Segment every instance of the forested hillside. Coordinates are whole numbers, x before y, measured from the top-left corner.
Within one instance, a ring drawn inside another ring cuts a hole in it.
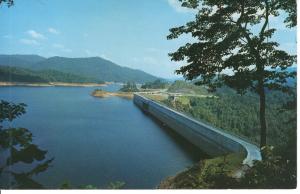
[[[95,79],[83,77],[67,73],[63,73],[55,70],[50,70],[34,71],[23,68],[17,67],[0,66],[0,81],[5,82],[18,82],[37,83],[58,82],[79,83],[85,83],[89,82],[98,83],[103,83],[103,81],[100,81]]]
[[[44,58],[39,56],[33,55],[0,55],[0,65],[5,66],[12,66],[26,68],[35,71],[49,70],[53,70],[86,78],[92,79],[98,81],[103,81],[125,82],[129,81],[132,82],[143,83],[153,81],[158,78],[142,71],[120,66],[110,61],[103,59],[99,57],[79,58],[52,57],[48,58]]]
[[[259,97],[253,93],[249,92],[242,96],[237,94],[231,89],[224,87],[219,89],[214,93],[209,93],[210,95],[214,95],[214,97],[197,97],[185,96],[179,97],[174,101],[170,99],[162,101],[164,103],[195,118],[208,123],[214,126],[246,138],[254,142],[259,143],[260,132],[259,117]],[[292,97],[282,93],[273,91],[267,93],[267,108],[266,112],[268,129],[268,142],[274,145],[278,145],[287,142],[288,136],[296,127],[296,122],[292,122],[293,117],[296,115],[296,109],[287,111],[282,111],[285,104],[294,99]],[[182,83],[177,82],[172,85],[169,90],[173,91],[177,88],[175,91],[182,91],[184,87],[191,90],[192,86],[195,94],[198,91],[205,91],[204,87],[192,85],[191,83]]]

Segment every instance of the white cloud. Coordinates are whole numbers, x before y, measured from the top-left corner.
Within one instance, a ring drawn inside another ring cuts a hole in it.
[[[56,30],[58,29],[53,28],[49,27],[51,28],[48,28],[48,31],[53,34],[57,34],[56,35],[60,34],[60,31]]]
[[[177,0],[167,0],[168,4],[177,12],[182,13],[196,13],[196,10],[192,9],[191,9],[184,7],[181,6],[181,2],[180,2]]]
[[[20,39],[20,42],[27,45],[39,45],[39,42],[33,39]]]
[[[28,34],[33,38],[36,39],[46,39],[46,38],[43,34],[39,33],[34,30],[28,30],[27,33]]]

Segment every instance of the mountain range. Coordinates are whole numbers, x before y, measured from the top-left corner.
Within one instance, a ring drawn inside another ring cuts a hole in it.
[[[53,57],[47,58],[37,55],[0,55],[0,74],[2,77],[1,81],[5,81],[4,77],[10,77],[10,81],[20,81],[11,79],[12,75],[8,76],[7,73],[14,73],[20,77],[27,77],[29,78],[24,80],[30,80],[33,75],[37,81],[39,76],[42,80],[54,81],[69,82],[100,82],[104,81],[121,82],[128,82],[126,81],[141,83],[150,82],[156,80],[158,78],[143,71],[120,66],[108,60],[98,57],[79,58]],[[69,79],[64,80],[64,77],[68,77]]]

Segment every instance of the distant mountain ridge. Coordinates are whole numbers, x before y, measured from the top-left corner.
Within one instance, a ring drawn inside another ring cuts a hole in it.
[[[142,83],[153,81],[159,78],[142,71],[120,66],[110,61],[103,59],[99,57],[79,58],[55,57],[46,58],[36,55],[0,55],[0,66],[7,66],[20,68],[24,68],[30,70],[36,71],[51,70],[60,72],[70,74],[88,79],[99,81],[128,82],[127,81]]]
[[[0,66],[0,81],[3,82],[13,82],[34,83],[43,83],[56,82],[77,83],[105,83],[102,81],[96,80],[83,77],[80,76],[62,72],[54,70],[47,70],[35,71],[27,69],[21,67],[5,66]]]

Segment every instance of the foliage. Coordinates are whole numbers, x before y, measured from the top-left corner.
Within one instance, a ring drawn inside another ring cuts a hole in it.
[[[211,159],[207,159],[194,165],[190,168],[161,184],[159,188],[170,189],[230,189],[290,189],[296,187],[296,163],[294,163],[282,156],[282,153],[278,155],[273,147],[263,147],[262,152],[264,160],[260,161],[255,161],[251,168],[243,165],[241,160],[233,154],[221,157]]]
[[[236,179],[231,175],[235,173],[233,173],[241,168],[243,159],[245,156],[241,153],[236,153],[203,160],[195,164],[191,167],[175,176],[168,179],[160,184],[159,188],[168,189],[212,189],[212,188],[216,189],[233,188],[237,187]]]
[[[198,10],[195,20],[187,23],[186,25],[170,29],[170,35],[166,38],[171,39],[175,39],[184,34],[188,34],[192,36],[195,41],[182,46],[176,51],[170,54],[172,60],[177,61],[186,61],[187,64],[176,71],[179,74],[183,74],[186,79],[190,80],[195,79],[199,79],[197,84],[206,84],[212,91],[221,86],[226,85],[236,90],[239,94],[243,94],[250,89],[258,94],[260,98],[260,141],[261,147],[266,145],[266,134],[267,128],[265,114],[265,89],[287,92],[289,88],[286,84],[288,78],[295,77],[295,72],[289,72],[285,70],[292,65],[297,58],[278,48],[279,44],[271,39],[276,29],[268,26],[270,17],[278,17],[281,9],[284,8],[289,11],[290,9],[283,5],[282,0],[266,0],[262,1],[258,0],[248,1],[233,0],[229,1],[223,0],[180,0],[183,6]],[[223,72],[230,70],[230,74]],[[294,0],[289,2],[295,4]],[[253,30],[255,28],[259,30]]]
[[[288,27],[295,27],[297,24],[297,5],[296,0],[279,0],[279,8],[283,10],[288,13],[288,15],[284,22],[286,23]]]
[[[34,71],[18,67],[0,66],[0,81],[7,82],[18,82],[39,83],[58,82],[79,83],[86,83],[90,82],[97,83],[104,83],[103,81],[99,81],[99,80],[80,76],[68,73],[64,73],[54,70],[48,70]]]
[[[117,181],[115,182],[111,182],[104,188],[98,188],[97,186],[93,185],[84,185],[79,187],[79,189],[121,189],[125,186],[125,182]],[[60,187],[60,189],[77,189],[73,187],[72,186],[69,181],[65,181]]]
[[[168,85],[168,83],[163,80],[159,79],[156,80],[152,82],[148,82],[142,85],[141,88],[144,89],[163,89],[167,87]]]
[[[270,145],[276,145],[276,149],[269,147],[264,147],[262,150],[263,161],[254,161],[254,166],[245,171],[242,177],[238,179],[232,177],[232,169],[228,169],[233,160],[226,160],[222,162],[213,161],[208,163],[209,160],[205,160],[206,165],[202,165],[195,173],[188,171],[185,175],[178,175],[178,179],[174,179],[175,184],[175,188],[256,188],[296,188],[296,169],[297,163],[296,142],[296,97],[295,93],[296,89],[293,89],[292,96],[280,92],[272,91],[267,91],[267,122],[269,127],[268,140]],[[259,110],[258,97],[255,93],[249,92],[242,96],[238,96],[232,89],[224,87],[219,89],[214,94],[217,98],[207,97],[207,98],[185,97],[182,102],[182,97],[175,100],[175,103],[168,100],[163,101],[167,104],[180,111],[207,122],[215,126],[245,137],[259,143]],[[189,99],[189,103],[185,103],[187,98]],[[190,184],[185,183],[189,180]]]
[[[208,94],[207,90],[203,87],[194,85],[194,84],[189,82],[176,80],[168,89],[168,92],[177,93],[194,94],[200,94],[204,95]]]
[[[0,55],[0,66],[11,66],[25,68],[34,71],[40,71],[53,70],[68,74],[75,75],[84,78],[86,78],[98,81],[128,82],[126,81],[142,83],[153,81],[158,78],[142,71],[120,66],[110,61],[103,59],[99,57],[77,58],[55,57],[45,58],[35,55]]]
[[[222,88],[213,93],[216,97],[206,97],[202,98],[185,96],[176,98],[175,101],[169,99],[162,102],[175,109],[188,115],[222,129],[240,136],[243,136],[255,142],[259,143],[259,129],[260,129],[258,96],[253,93],[249,92],[242,96],[235,94],[235,92],[228,88]],[[268,143],[272,145],[280,145],[280,147],[291,141],[288,138],[290,133],[295,133],[296,125],[296,121],[292,122],[290,120],[295,117],[297,111],[291,110],[281,111],[282,104],[289,101],[292,98],[285,94],[273,91],[267,93],[267,113],[266,118],[269,129],[268,134]]]
[[[135,83],[133,82],[128,82],[124,85],[123,86],[120,90],[122,92],[138,92],[139,91]]]
[[[227,162],[221,162],[223,163],[211,164],[209,165],[203,169],[200,175],[198,185],[203,188],[222,189],[234,188],[236,187],[236,179],[231,176],[230,175],[230,171],[228,171],[227,172],[226,167],[228,164]]]
[[[49,81],[45,79],[44,79],[35,73],[31,71],[28,71],[24,69],[12,67],[6,67],[0,66],[0,81],[5,82],[30,82],[45,83]]]
[[[250,188],[254,188],[258,189],[262,188],[267,189],[287,189],[296,188],[296,163],[292,162],[285,158],[280,155],[276,155],[273,147],[264,147],[262,150],[263,161],[254,161],[254,166],[247,171],[240,181],[241,187]]]
[[[204,188],[239,188],[272,189],[290,189],[296,187],[296,164],[290,161],[279,155],[275,154],[273,147],[263,147],[262,153],[264,160],[260,161],[254,161],[254,166],[243,171],[245,171],[243,176],[239,178],[233,178],[230,174],[225,167],[229,164],[225,161],[217,164],[212,164],[202,170],[199,180],[200,180],[198,184],[204,186]]]
[[[72,187],[69,181],[65,181],[60,185],[60,189],[71,189]]]
[[[19,117],[27,111],[25,109],[26,105],[22,103],[18,104],[11,103],[1,100],[0,103],[0,138],[1,158],[6,158],[6,161],[3,166],[0,166],[0,176],[12,176],[14,180],[9,187],[12,188],[25,189],[32,188],[43,188],[43,186],[37,182],[31,177],[47,170],[54,158],[45,160],[45,158],[47,151],[39,149],[37,145],[32,143],[32,133],[28,129],[22,128],[4,128],[3,123],[7,122],[11,122],[15,119]],[[16,170],[13,170],[14,164],[18,163],[29,164],[35,164],[35,166],[30,170],[26,172],[24,171],[20,172]]]
[[[108,187],[106,188],[111,189],[121,189],[125,186],[125,182],[117,181],[115,182],[113,182],[109,183]]]

